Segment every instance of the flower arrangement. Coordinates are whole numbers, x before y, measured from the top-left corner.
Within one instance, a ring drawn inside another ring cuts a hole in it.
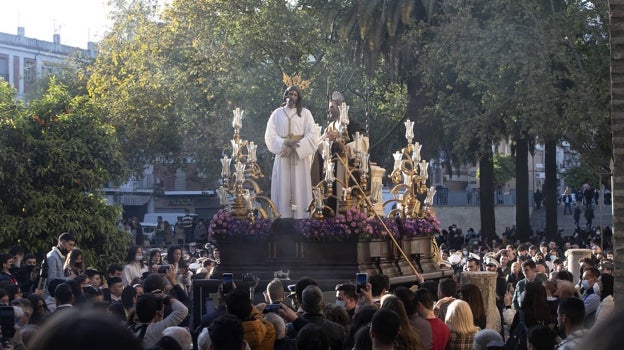
[[[336,219],[332,218],[326,219],[305,219],[297,221],[296,226],[297,232],[307,239],[317,241],[334,239],[339,240],[343,233]]]
[[[440,224],[432,210],[425,210],[421,219],[382,218],[370,217],[355,208],[349,208],[346,213],[342,214],[335,218],[317,219],[303,219],[296,222],[296,230],[303,238],[313,241],[343,241],[351,239],[366,239],[387,237],[388,233],[384,227],[384,224],[396,238],[421,236],[427,234],[434,234],[440,232]],[[222,240],[266,239],[270,236],[272,221],[268,219],[257,218],[253,221],[233,217],[229,211],[220,209],[213,217],[208,229],[209,237]]]
[[[401,236],[406,238],[420,236],[427,234],[435,234],[440,232],[440,223],[432,210],[428,209],[423,209],[423,218],[409,219],[399,219],[399,231],[401,232]]]
[[[349,208],[345,214],[342,214],[335,218],[319,219],[304,219],[297,222],[296,227],[298,232],[307,239],[319,241],[340,241],[372,235],[373,229],[369,224],[367,216],[355,208]]]
[[[394,237],[398,237],[398,233],[399,231],[397,222],[395,218],[381,218],[382,224],[379,219],[374,217],[370,217],[369,220],[369,224],[372,228],[372,232],[370,236],[360,237],[365,239],[376,238],[388,237],[388,231],[386,231],[386,228],[392,233]]]
[[[353,237],[364,238],[373,234],[373,229],[370,225],[367,215],[366,215],[355,208],[349,208],[345,214],[340,215],[337,219],[341,227],[344,232],[345,236]]]
[[[213,217],[208,229],[208,233],[209,237],[217,239],[233,240],[234,239],[264,239],[268,238],[272,225],[272,221],[268,219],[256,218],[252,221],[245,219],[237,219],[228,211],[220,209]]]

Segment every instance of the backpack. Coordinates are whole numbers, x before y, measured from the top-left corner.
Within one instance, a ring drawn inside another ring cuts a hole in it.
[[[524,318],[524,314],[522,310],[518,310],[519,314],[519,322],[512,333],[509,337],[506,343],[506,350],[528,350],[528,330],[526,326]]]

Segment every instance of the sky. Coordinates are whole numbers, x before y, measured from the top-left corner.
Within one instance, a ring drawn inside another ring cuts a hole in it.
[[[105,0],[0,0],[0,33],[17,34],[17,27],[24,27],[26,37],[39,39],[52,42],[54,33],[60,34],[62,44],[83,48],[87,48],[88,41],[99,41],[112,23],[108,18],[109,9]]]

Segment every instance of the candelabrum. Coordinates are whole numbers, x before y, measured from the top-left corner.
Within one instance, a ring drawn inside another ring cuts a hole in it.
[[[343,103],[339,107],[340,117],[335,125],[338,136],[334,142],[327,139],[322,139],[321,146],[321,155],[323,159],[323,171],[324,177],[313,189],[313,195],[314,199],[309,208],[313,217],[321,219],[327,216],[334,217],[338,212],[343,213],[349,208],[355,207],[364,212],[368,211],[368,205],[364,198],[370,196],[368,189],[369,169],[369,156],[365,148],[364,135],[359,132],[354,133],[352,142],[347,130],[349,123],[348,111],[350,107]]]
[[[260,195],[262,192],[255,180],[264,176],[257,162],[257,155],[256,157],[257,145],[252,141],[249,142],[240,138],[240,129],[242,128],[243,112],[240,108],[236,108],[233,112],[233,118],[232,125],[234,129],[234,137],[230,140],[232,148],[232,154],[230,158],[226,155],[221,158],[222,172],[221,171],[222,185],[216,190],[220,198],[220,203],[222,207],[230,209],[234,217],[241,219],[246,218],[253,220],[257,214],[267,219],[271,215],[276,218],[279,215],[274,204],[269,198]],[[234,172],[231,171],[232,163],[234,167]]]
[[[432,207],[435,193],[435,187],[427,188],[428,172],[428,162],[422,159],[420,154],[422,146],[419,142],[412,143],[414,136],[413,129],[414,123],[408,119],[405,123],[406,131],[407,147],[393,154],[394,162],[394,167],[392,172],[389,176],[395,185],[390,192],[394,197],[384,203],[384,207],[392,202],[393,206],[389,216],[399,216],[405,218],[418,218],[423,216],[423,211],[424,207]]]

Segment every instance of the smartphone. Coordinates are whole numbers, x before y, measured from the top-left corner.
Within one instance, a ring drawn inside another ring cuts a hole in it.
[[[13,306],[2,306],[0,309],[0,327],[3,340],[10,339],[14,338],[15,332],[15,317],[14,310]]]
[[[366,288],[367,278],[367,274],[365,273],[356,273],[356,293],[360,295],[360,291],[362,288]]]
[[[264,313],[279,313],[280,309],[280,305],[278,304],[267,304],[264,309],[263,312]]]
[[[224,294],[231,292],[233,288],[233,274],[231,273],[223,273],[222,277],[223,291]]]
[[[169,265],[160,265],[158,268],[157,272],[160,273],[167,273],[169,268]]]

